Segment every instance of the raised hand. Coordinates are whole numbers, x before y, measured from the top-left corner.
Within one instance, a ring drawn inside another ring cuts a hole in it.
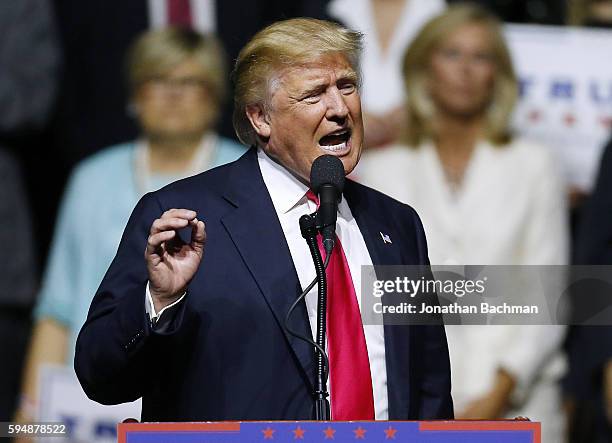
[[[157,312],[180,297],[195,274],[203,256],[206,235],[204,222],[197,219],[195,211],[184,209],[170,209],[162,214],[162,216],[154,221],[151,227],[145,252],[145,257],[149,279],[149,289]],[[177,230],[187,227],[191,226],[192,230],[190,243],[186,243],[179,237]]]

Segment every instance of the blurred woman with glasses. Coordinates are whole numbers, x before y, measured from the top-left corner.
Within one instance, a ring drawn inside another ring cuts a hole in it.
[[[226,92],[226,71],[222,50],[214,37],[202,35],[180,27],[146,32],[134,43],[127,57],[127,76],[132,99],[128,109],[137,119],[142,131],[140,139],[105,149],[79,164],[70,178],[63,200],[36,310],[36,321],[25,371],[19,419],[33,419],[37,397],[36,381],[40,367],[45,363],[72,365],[76,336],[86,317],[90,300],[112,260],[129,216],[140,197],[171,182],[237,159],[245,151],[241,145],[217,135],[214,130]]]

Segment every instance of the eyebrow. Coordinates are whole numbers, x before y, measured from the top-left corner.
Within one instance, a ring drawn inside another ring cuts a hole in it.
[[[347,70],[340,73],[336,79],[336,83],[342,83],[348,81],[356,83],[358,82],[358,77],[354,70]],[[316,80],[312,82],[312,85],[306,87],[301,92],[300,90],[300,95],[306,95],[323,90],[326,86],[326,82],[316,81]]]
[[[350,69],[345,71],[338,77],[338,81],[343,80],[349,80],[355,82],[356,84],[358,80],[358,76],[357,74],[354,70]]]
[[[322,83],[316,83],[311,86],[309,86],[299,91],[299,96],[304,97],[302,96],[307,96],[313,93],[316,93],[321,92],[326,89],[326,85]]]

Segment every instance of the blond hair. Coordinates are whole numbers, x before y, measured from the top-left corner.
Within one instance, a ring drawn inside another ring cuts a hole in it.
[[[156,77],[163,76],[187,60],[193,60],[200,64],[203,69],[205,81],[218,105],[224,100],[227,90],[225,58],[224,52],[220,44],[213,35],[203,35],[191,29],[179,27],[178,26],[144,32],[131,46],[126,57],[126,68],[129,86],[132,94],[145,82]]]
[[[236,133],[240,141],[247,145],[257,144],[257,136],[246,115],[246,107],[255,104],[263,105],[267,103],[275,76],[281,69],[315,60],[326,54],[337,53],[344,55],[359,79],[359,57],[362,45],[362,34],[349,30],[335,23],[316,19],[299,18],[276,22],[257,33],[239,53],[232,75],[235,88],[233,122]]]
[[[402,69],[407,95],[407,118],[405,130],[402,137],[403,141],[412,146],[417,146],[425,139],[433,137],[435,132],[432,123],[436,110],[428,91],[426,81],[433,52],[438,48],[445,38],[464,25],[475,24],[486,26],[490,31],[495,63],[497,68],[492,97],[485,116],[485,136],[492,143],[498,145],[508,143],[511,138],[509,127],[510,118],[518,96],[518,85],[510,54],[501,31],[501,26],[497,18],[484,9],[475,5],[463,4],[449,7],[446,11],[429,21],[423,28],[405,52]]]

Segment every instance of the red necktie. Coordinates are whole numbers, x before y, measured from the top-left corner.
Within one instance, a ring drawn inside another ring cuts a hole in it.
[[[340,421],[357,420],[374,420],[374,407],[371,374],[365,337],[358,303],[348,263],[339,239],[337,236],[336,241],[326,272],[328,293],[327,306],[327,329],[330,372],[332,419]],[[318,198],[310,189],[307,194],[308,199],[318,204]],[[319,249],[324,258],[325,254],[320,236],[318,236]]]
[[[167,6],[168,24],[178,26],[191,27],[192,23],[191,13],[190,6],[190,0],[167,0]]]

